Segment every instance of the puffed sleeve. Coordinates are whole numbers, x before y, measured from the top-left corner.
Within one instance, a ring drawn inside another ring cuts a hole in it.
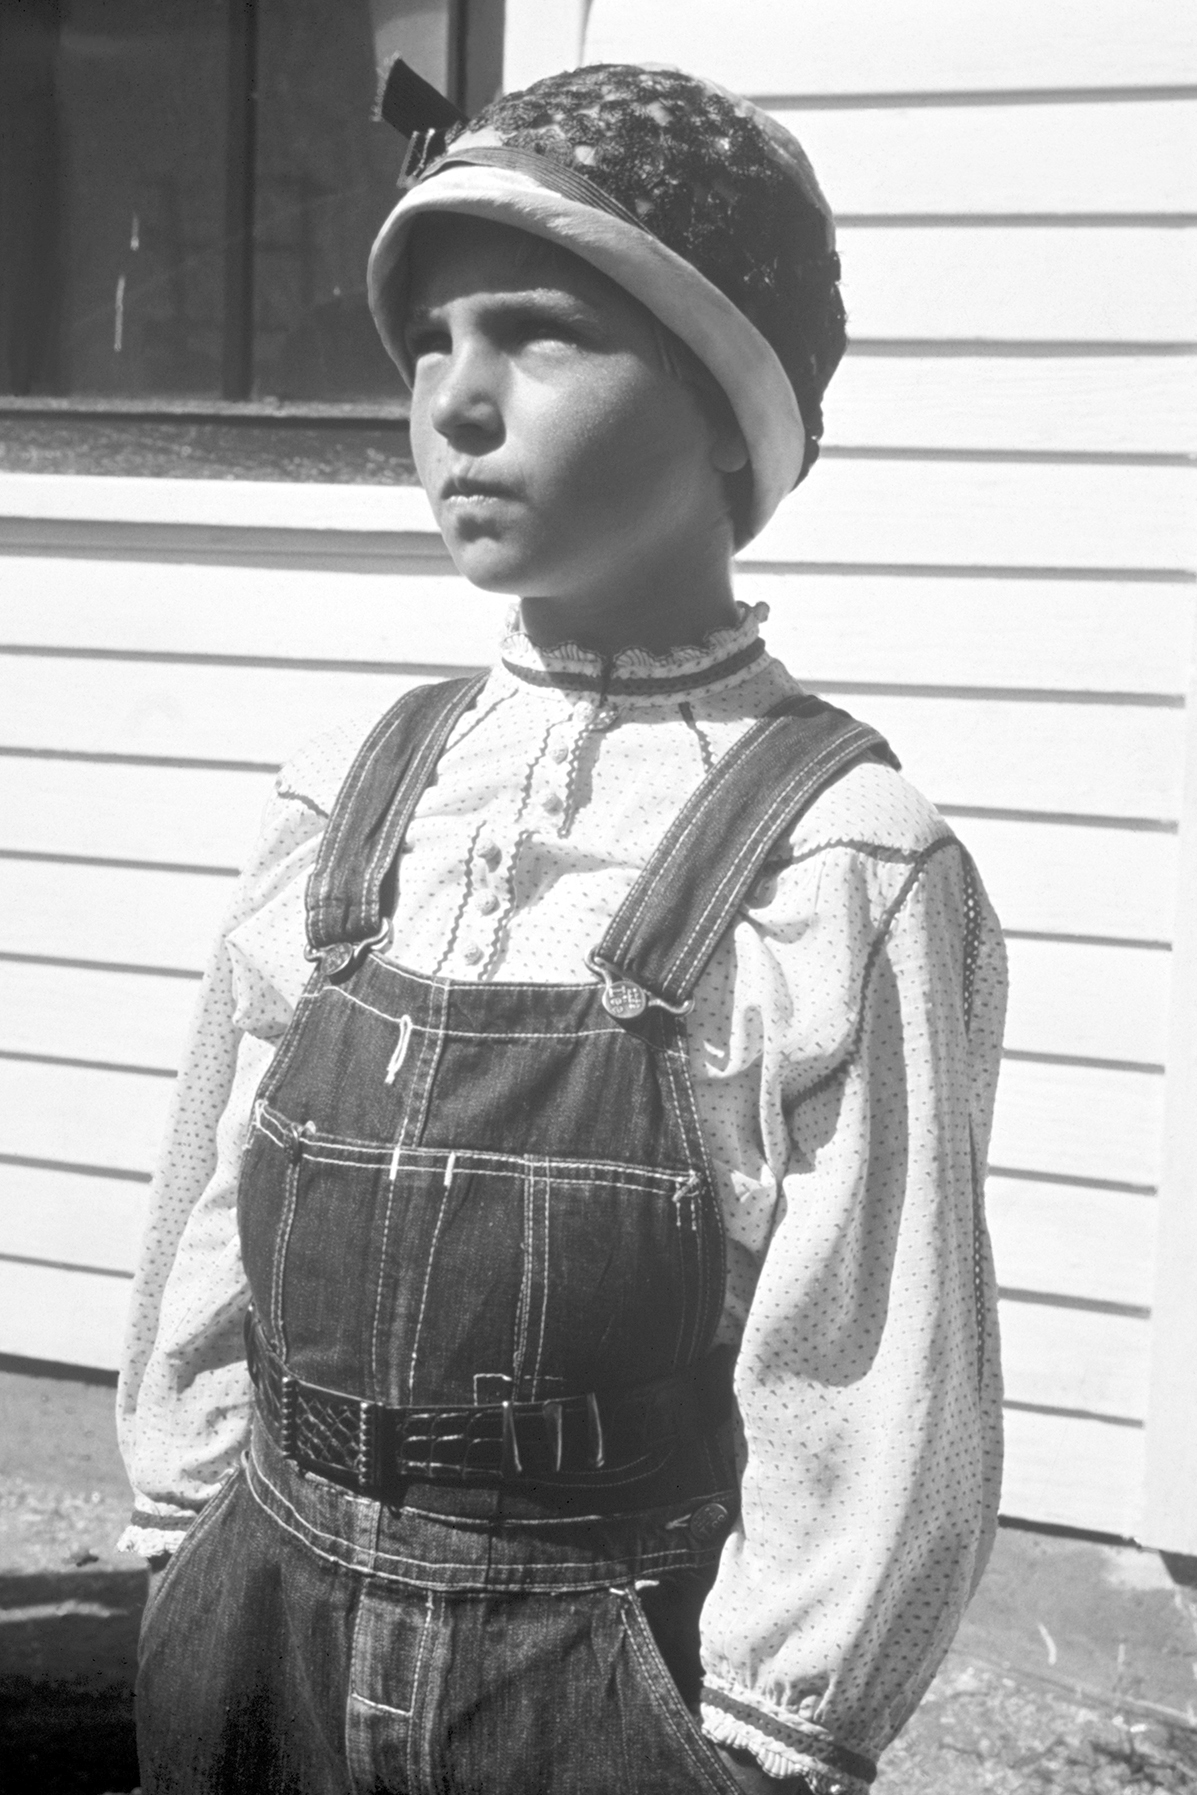
[[[248,1294],[240,1256],[236,1214],[237,1182],[255,1094],[310,970],[304,959],[304,891],[328,812],[360,734],[348,728],[317,739],[280,773],[267,805],[258,842],[237,886],[203,978],[153,1180],[126,1327],[117,1401],[118,1436],[136,1501],[119,1548],[149,1557],[171,1549],[238,1460],[248,1428],[250,1397],[242,1334]]]
[[[1004,1018],[1005,964],[1001,934],[969,856],[935,813],[904,786],[913,803],[905,830],[871,841],[859,826],[796,843],[773,900],[736,930],[727,1073],[752,1063],[758,1107],[756,1122],[774,1203],[745,1320],[735,1379],[743,1436],[742,1511],[703,1614],[704,1728],[717,1741],[749,1750],[773,1776],[802,1774],[814,1791],[863,1791],[882,1751],[912,1713],[945,1653],[993,1542],[1001,1471],[1001,1393],[994,1280],[982,1210],[983,1177]],[[897,776],[880,768],[855,783],[900,789]]]

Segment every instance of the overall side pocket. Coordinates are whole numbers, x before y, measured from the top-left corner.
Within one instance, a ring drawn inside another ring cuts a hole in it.
[[[163,1569],[147,1600],[142,1616],[139,1633],[139,1657],[150,1624],[161,1610],[164,1597],[177,1581],[180,1563],[190,1558],[199,1542],[210,1534],[219,1518],[229,1507],[234,1494],[244,1483],[244,1468],[239,1465],[226,1479],[200,1512]]]

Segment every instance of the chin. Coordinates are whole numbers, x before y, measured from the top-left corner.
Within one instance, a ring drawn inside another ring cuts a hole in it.
[[[479,544],[461,545],[448,543],[449,551],[457,571],[473,585],[482,590],[514,597],[522,596],[525,581],[521,578],[522,564],[518,558],[498,553],[479,552]]]

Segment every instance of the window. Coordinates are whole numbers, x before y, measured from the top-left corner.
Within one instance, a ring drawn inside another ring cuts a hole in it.
[[[402,389],[368,319],[364,282],[369,241],[393,200],[403,142],[372,116],[379,69],[398,53],[471,113],[499,89],[503,0],[11,0],[0,8],[0,393],[62,402],[225,410],[229,402],[398,406]]]

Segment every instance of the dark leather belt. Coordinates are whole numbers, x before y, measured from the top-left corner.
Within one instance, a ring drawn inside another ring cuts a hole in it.
[[[349,1485],[362,1495],[385,1499],[410,1481],[459,1484],[564,1482],[580,1478],[591,1484],[660,1467],[674,1441],[711,1432],[731,1411],[731,1351],[721,1347],[685,1371],[614,1393],[585,1393],[539,1403],[505,1402],[478,1406],[388,1407],[300,1380],[289,1373],[250,1312],[246,1321],[247,1358],[260,1413],[275,1443],[298,1467]]]

